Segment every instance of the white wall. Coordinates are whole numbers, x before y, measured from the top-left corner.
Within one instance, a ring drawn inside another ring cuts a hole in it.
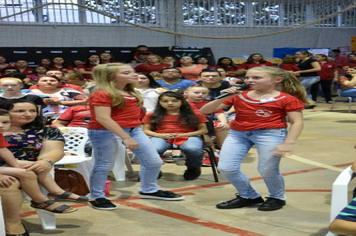
[[[356,36],[356,30],[351,28],[308,28],[266,37],[246,39],[231,39],[227,40],[219,39],[205,39],[176,36],[133,27],[93,26],[58,26],[2,25],[0,29],[2,33],[0,36],[0,47],[107,47],[134,47],[140,44],[145,44],[150,47],[167,46],[180,46],[211,47],[216,58],[224,56],[231,57],[242,57],[242,55],[248,55],[256,52],[261,53],[266,57],[271,57],[273,53],[273,48],[290,47],[335,48],[339,46],[351,46],[351,36]],[[253,27],[249,32],[245,29],[244,33],[253,34],[258,34],[263,32]],[[237,29],[236,34],[241,36],[244,34]],[[263,30],[268,33],[268,28]],[[219,29],[223,35],[223,29]]]

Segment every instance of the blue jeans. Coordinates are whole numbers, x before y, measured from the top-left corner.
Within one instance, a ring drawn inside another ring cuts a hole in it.
[[[340,95],[343,97],[350,97],[355,98],[356,96],[356,88],[352,88],[350,89],[341,90],[340,92]]]
[[[190,136],[192,137],[188,137],[188,140],[178,147],[184,153],[186,157],[186,161],[185,165],[189,168],[196,168],[201,166],[202,164],[202,160],[204,155],[203,150],[203,142],[201,138],[200,137]],[[160,156],[167,150],[173,147],[173,144],[166,142],[166,140],[161,138],[155,137],[151,137],[151,140],[153,145],[156,149]]]
[[[93,147],[93,153],[95,161],[93,169],[90,178],[90,193],[88,196],[93,199],[101,198],[105,198],[104,192],[107,176],[114,166],[115,159],[119,145],[119,142],[122,143],[122,138],[107,130],[88,130],[88,134]],[[141,185],[139,190],[146,193],[150,193],[158,191],[157,184],[157,180],[162,164],[160,157],[147,136],[143,132],[139,127],[135,128],[124,128],[124,131],[130,135],[135,141],[139,143],[139,148],[130,150],[139,158],[141,163],[140,174],[139,172]]]
[[[311,89],[312,85],[318,82],[319,82],[320,78],[319,76],[308,76],[304,77],[300,77],[300,82],[305,88],[307,95],[305,96],[309,99],[313,98],[312,97],[311,93]]]
[[[269,191],[269,197],[285,200],[284,192],[285,188],[284,183],[284,179],[280,173],[279,166],[281,158],[275,158],[272,149],[283,143],[287,133],[286,127],[281,129],[261,129],[249,131],[242,131],[230,130],[229,133],[222,146],[218,168],[221,173],[237,190],[241,197],[246,198],[256,198],[261,195],[253,189],[247,176],[241,172],[240,167],[245,156],[253,145],[256,145],[258,153],[258,170],[262,177]]]

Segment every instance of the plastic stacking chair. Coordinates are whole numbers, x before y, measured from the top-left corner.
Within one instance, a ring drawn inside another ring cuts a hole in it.
[[[70,155],[65,155],[61,160],[55,163],[55,168],[60,168],[71,169],[80,173],[84,178],[87,184],[89,184],[90,175],[93,165],[91,161],[92,157],[86,155],[85,150],[85,145],[88,139],[88,134],[86,128],[78,127],[60,127],[61,132],[65,139],[64,152]]]
[[[349,166],[339,174],[339,175],[333,183],[332,186],[331,204],[330,217],[330,224],[343,208],[349,203],[349,199],[348,194],[349,184],[351,181],[356,175],[352,169],[351,170],[351,166]],[[338,235],[331,233],[333,232],[327,232],[329,233],[325,236],[336,236]]]
[[[336,100],[342,98],[344,102],[345,99],[343,98],[347,98],[348,100],[349,109],[349,113],[351,113],[351,106],[353,98],[353,97],[342,96],[341,94],[341,90],[340,85],[339,83],[336,83],[337,91],[337,96],[333,98],[332,104],[330,110],[331,111],[333,110]]]

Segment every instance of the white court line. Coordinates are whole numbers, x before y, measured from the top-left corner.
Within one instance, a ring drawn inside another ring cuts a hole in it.
[[[290,159],[298,161],[303,163],[308,164],[319,167],[323,168],[340,172],[342,172],[344,169],[336,167],[329,165],[314,161],[309,160],[295,155],[289,154],[288,154],[284,156]]]

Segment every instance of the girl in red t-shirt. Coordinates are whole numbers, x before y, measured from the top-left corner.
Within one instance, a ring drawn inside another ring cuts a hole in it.
[[[92,144],[95,161],[93,169],[90,178],[90,192],[89,197],[95,200],[89,202],[89,205],[96,209],[103,210],[113,210],[117,208],[110,200],[106,199],[104,191],[107,179],[107,176],[114,166],[115,160],[122,143],[125,147],[131,150],[139,159],[141,164],[140,177],[141,184],[139,193],[141,198],[146,198],[164,200],[180,200],[185,197],[175,194],[169,191],[162,191],[157,188],[157,180],[162,164],[160,157],[147,136],[143,132],[140,128],[141,123],[140,118],[140,113],[143,100],[139,92],[135,90],[135,85],[138,80],[138,75],[130,65],[119,63],[98,64],[93,69],[93,77],[96,82],[97,90],[93,92],[90,97],[89,102],[91,113],[91,119],[88,124],[88,135]]]
[[[249,85],[251,89],[240,92],[234,87],[229,88],[222,91],[230,94],[230,95],[211,102],[202,107],[199,111],[205,114],[233,105],[236,111],[236,115],[235,119],[231,124],[231,129],[221,148],[219,164],[218,168],[223,176],[238,190],[239,194],[236,198],[219,204],[215,207],[222,209],[240,208],[256,204],[262,203],[257,210],[266,211],[271,211],[281,209],[285,204],[284,185],[284,181],[279,169],[280,160],[283,155],[292,151],[294,143],[301,132],[303,127],[303,123],[302,110],[304,109],[305,93],[305,89],[292,73],[276,67],[256,67],[248,70],[245,79],[245,83]],[[263,177],[269,191],[269,195],[265,202],[258,192],[251,187],[248,177],[240,171],[240,166],[245,156],[253,145],[255,145],[259,154],[258,171]],[[287,129],[286,116],[291,124],[287,134]]]
[[[200,136],[206,134],[208,131],[205,123],[208,122],[204,115],[194,111],[182,95],[169,91],[163,93],[159,96],[157,105],[153,113],[144,117],[143,122],[144,123],[143,130],[147,135],[151,136],[151,140],[158,153],[161,155],[167,150],[173,147],[177,147],[182,150],[186,157],[186,163],[187,169],[183,176],[187,180],[193,180],[199,177],[201,173],[202,160],[204,155],[203,148],[203,141]]]

